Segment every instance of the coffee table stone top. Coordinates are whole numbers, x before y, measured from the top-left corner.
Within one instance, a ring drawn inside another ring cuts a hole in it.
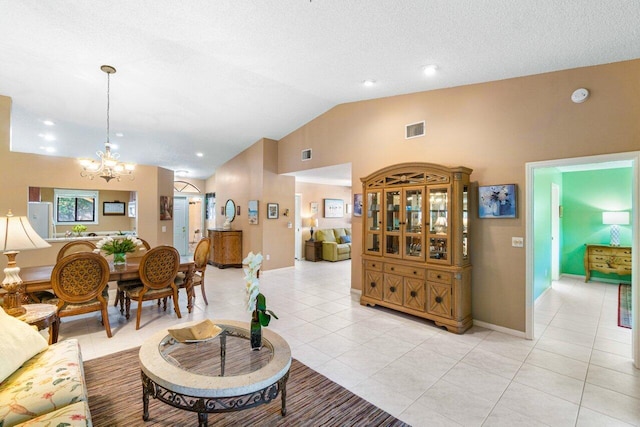
[[[289,371],[291,363],[291,352],[288,344],[282,337],[267,328],[262,329],[263,348],[259,351],[252,351],[249,339],[249,323],[230,320],[212,320],[224,330],[221,334],[211,339],[192,343],[180,343],[174,340],[165,329],[158,332],[145,341],[140,349],[139,356],[142,371],[157,384],[176,393],[198,397],[230,397],[248,394],[265,388],[275,383]],[[198,323],[197,321],[179,325],[180,327]],[[223,342],[225,351],[221,352]]]

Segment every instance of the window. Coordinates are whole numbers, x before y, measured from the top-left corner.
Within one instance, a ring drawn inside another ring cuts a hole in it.
[[[54,189],[54,199],[55,221],[57,225],[66,225],[79,223],[86,224],[98,224],[98,191],[75,190]]]

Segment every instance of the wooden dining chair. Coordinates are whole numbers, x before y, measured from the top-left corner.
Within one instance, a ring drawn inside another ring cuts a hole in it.
[[[112,337],[108,314],[108,302],[103,295],[103,291],[106,287],[110,276],[109,265],[106,259],[99,254],[91,252],[82,252],[64,256],[54,267],[51,277],[51,285],[55,295],[54,299],[47,302],[58,306],[58,317],[65,317],[100,311],[102,315],[102,321],[108,337]]]
[[[137,300],[136,331],[140,326],[140,321],[142,309],[142,305],[143,301],[162,299],[169,297],[173,299],[174,309],[179,319],[181,315],[178,303],[178,288],[175,283],[175,279],[180,265],[180,257],[178,252],[174,247],[162,245],[154,248],[148,251],[143,257],[140,263],[139,269],[139,273],[142,286],[136,286],[125,290],[126,318],[129,320],[131,300]],[[166,302],[163,309],[166,310]]]
[[[124,314],[124,310],[125,290],[131,288],[142,285],[141,279],[132,279],[128,280],[121,280],[117,281],[117,289],[114,303],[114,307],[117,307],[120,303],[120,310],[121,314]],[[145,250],[145,254],[152,248],[147,241],[141,238],[137,237],[137,239],[141,241]],[[130,257],[134,257],[133,255]],[[138,252],[135,253],[138,254]]]
[[[207,266],[210,250],[210,238],[202,238],[198,243],[194,252],[194,265],[195,263],[194,273],[192,277],[192,287],[200,286],[203,299],[207,306],[208,302],[204,285],[205,271]],[[184,288],[186,283],[186,273],[179,273],[176,279],[176,283],[180,288]],[[195,299],[195,290],[193,296]]]
[[[59,251],[57,255],[57,261],[59,261],[64,257],[71,254],[75,253],[92,252],[96,249],[96,245],[90,241],[80,240],[66,243]]]

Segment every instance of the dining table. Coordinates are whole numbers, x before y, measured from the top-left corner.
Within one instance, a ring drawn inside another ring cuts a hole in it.
[[[22,287],[20,292],[23,293],[23,303],[34,302],[39,302],[38,292],[52,290],[51,281],[51,276],[55,265],[45,265],[41,266],[24,267],[20,269],[20,276],[23,282]],[[112,261],[109,262],[110,272],[109,282],[114,281],[140,279],[139,268],[142,257],[127,257],[126,264],[120,265],[114,265]],[[193,306],[194,295],[192,283],[192,279],[195,271],[195,264],[192,256],[180,256],[179,272],[185,273],[184,287],[187,294],[187,304],[188,312],[191,313]]]

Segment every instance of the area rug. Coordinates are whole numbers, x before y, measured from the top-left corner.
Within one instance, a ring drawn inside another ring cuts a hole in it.
[[[631,305],[632,303],[631,286],[627,284],[619,284],[618,305],[618,326],[631,329],[632,320],[631,319]]]
[[[287,415],[282,417],[280,413],[281,405],[280,397],[267,404],[237,412],[218,414],[209,414],[209,426],[409,426],[294,359],[292,365],[287,386]],[[89,403],[94,427],[107,426],[193,426],[198,424],[197,414],[177,409],[151,398],[149,407],[150,419],[146,423],[142,419],[142,389],[138,355],[139,347],[84,362],[84,367],[88,389]]]

